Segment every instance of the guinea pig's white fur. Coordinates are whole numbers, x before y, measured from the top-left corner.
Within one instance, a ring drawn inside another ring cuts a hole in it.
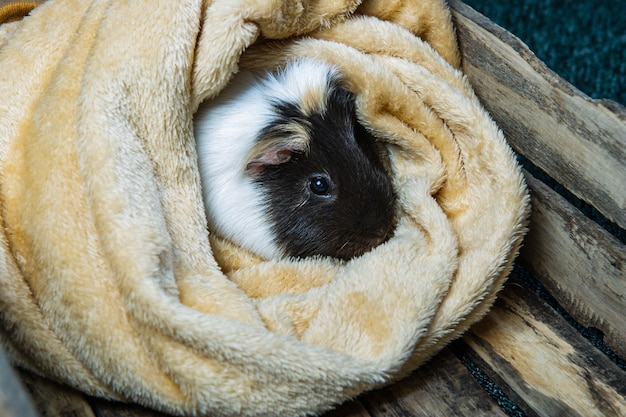
[[[338,76],[334,67],[311,59],[304,59],[291,62],[277,74],[267,73],[261,78],[249,72],[239,72],[216,99],[203,103],[194,117],[194,128],[205,207],[210,229],[265,258],[272,258],[285,255],[276,243],[267,211],[268,202],[259,186],[245,172],[248,159],[261,131],[277,119],[273,103],[295,103],[307,113],[324,105],[326,96],[329,92],[330,81]]]

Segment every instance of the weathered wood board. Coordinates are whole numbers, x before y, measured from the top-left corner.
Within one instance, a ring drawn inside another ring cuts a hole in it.
[[[475,380],[467,369],[456,356],[446,349],[421,368],[405,379],[382,389],[363,395],[356,400],[341,407],[336,411],[328,414],[324,417],[394,417],[411,416],[418,417],[491,416],[495,417],[506,416],[496,403]]]
[[[451,4],[464,61],[463,68],[483,103],[502,129],[513,148],[543,170],[567,189],[592,205],[623,228],[626,224],[626,109],[615,102],[592,100],[547,68],[520,40],[459,1],[451,0]],[[597,327],[605,333],[607,343],[623,358],[626,354],[626,247],[545,185],[527,176],[533,199],[532,223],[522,251],[522,260],[559,302],[583,325]]]
[[[33,403],[42,415],[53,417],[69,416],[84,417],[97,417],[82,393],[30,373],[25,371],[21,371],[20,376],[30,395]]]
[[[470,356],[479,364],[486,374],[500,386],[528,416],[566,416],[571,417],[626,416],[626,373],[584,338],[548,305],[522,286],[509,283],[486,318],[471,329],[463,339],[471,349]]]
[[[546,67],[521,41],[458,0],[450,0],[463,58],[463,68],[482,102],[503,130],[512,147],[527,158],[579,198],[597,208],[602,214],[626,229],[626,109],[615,102],[592,100]]]
[[[169,415],[142,407],[137,405],[132,405],[116,402],[111,402],[100,399],[93,398],[89,398],[89,403],[92,407],[97,417],[168,417]]]
[[[526,237],[521,254],[521,260],[533,273],[568,312],[581,324],[598,328],[605,334],[605,341],[620,357],[626,357],[626,246],[581,213],[563,198],[527,173],[526,178],[533,197],[533,205],[529,233]]]

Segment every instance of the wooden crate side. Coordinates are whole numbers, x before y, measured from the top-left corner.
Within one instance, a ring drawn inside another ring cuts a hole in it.
[[[626,373],[586,340],[548,305],[520,285],[509,284],[485,319],[473,327],[463,338],[472,351],[470,357],[476,361],[487,375],[529,416],[556,416],[585,417],[626,415]]]
[[[95,412],[97,417],[173,417],[168,414],[149,409],[135,404],[126,404],[124,403],[107,401],[102,399],[94,398],[90,398],[89,402]]]
[[[463,58],[463,69],[484,105],[502,129],[512,147],[526,157],[579,198],[597,208],[602,214],[622,227],[626,229],[626,108],[614,102],[592,100],[546,67],[520,40],[458,0],[450,0]]]
[[[585,326],[592,326],[601,330],[605,336],[604,340],[620,357],[626,357],[626,246],[585,216],[562,197],[526,172],[526,177],[532,196],[532,210],[529,231],[521,251],[521,261],[576,320]]]
[[[79,417],[96,417],[91,407],[87,401],[85,395],[71,388],[64,386],[52,381],[38,376],[26,371],[21,371],[20,376],[24,384],[30,393],[34,405],[41,413],[44,417],[64,417],[68,416]]]
[[[440,354],[406,378],[394,384],[363,395],[353,402],[344,405],[323,417],[399,417],[403,416],[422,417],[454,417],[477,416],[502,417],[507,416],[492,398],[487,394],[457,357],[448,349],[444,349]]]
[[[133,404],[128,404],[90,397],[69,387],[38,376],[26,371],[20,371],[20,377],[32,397],[32,403],[42,416],[51,417],[168,417],[169,415]],[[14,417],[23,417],[20,413]],[[0,416],[6,416],[0,412]],[[6,417],[13,417],[11,414]]]
[[[359,399],[356,399],[345,403],[339,406],[335,409],[323,415],[323,417],[374,417],[368,411],[363,404]]]

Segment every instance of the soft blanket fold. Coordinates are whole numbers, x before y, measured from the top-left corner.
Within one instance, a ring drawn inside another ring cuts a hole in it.
[[[520,171],[500,132],[480,105],[462,74],[449,12],[442,0],[402,1],[306,0],[122,1],[49,0],[23,19],[0,27],[0,340],[15,364],[97,396],[135,402],[179,415],[243,416],[315,414],[412,371],[486,313],[507,275],[525,230],[529,201]],[[387,147],[393,183],[398,195],[398,225],[392,240],[347,263],[329,259],[263,261],[207,231],[200,191],[191,117],[201,101],[215,97],[238,67],[269,69],[296,57],[314,57],[338,65],[356,96],[359,120]]]

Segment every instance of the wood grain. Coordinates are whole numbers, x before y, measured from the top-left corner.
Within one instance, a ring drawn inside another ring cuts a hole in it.
[[[529,232],[525,239],[521,254],[521,261],[550,292],[565,309],[581,324],[598,328],[605,334],[605,341],[620,357],[626,357],[626,246],[585,216],[563,198],[526,172],[526,177],[532,196],[532,211]]]
[[[483,104],[503,130],[511,146],[581,199],[596,207],[602,214],[626,229],[626,108],[614,102],[592,100],[546,67],[521,41],[458,0],[450,0],[463,59],[463,68]]]
[[[587,341],[547,304],[519,285],[508,285],[486,318],[471,329],[463,340],[475,352],[469,356],[481,365],[481,369],[505,391],[528,416],[566,416],[571,417],[620,416],[626,415],[626,373]]]
[[[168,415],[138,405],[109,401],[102,399],[90,397],[69,387],[54,382],[25,371],[20,371],[19,374],[32,399],[32,404],[39,412],[42,417],[168,417]],[[0,417],[27,417],[27,414],[5,414],[0,412]]]
[[[369,413],[363,404],[359,399],[354,399],[356,400],[349,401],[341,405],[335,409],[323,415],[323,417],[375,417]]]
[[[419,417],[506,416],[495,401],[491,398],[487,394],[471,375],[467,369],[448,349],[444,349],[441,353],[408,377],[394,384],[361,396],[358,400],[364,405],[363,409],[370,414],[364,414],[362,410],[352,414],[345,414],[350,417]],[[332,417],[338,417],[344,414],[338,414]]]
[[[168,417],[169,415],[137,405],[108,401],[102,399],[90,398],[89,401],[95,413],[96,417]]]
[[[31,396],[33,404],[43,417],[96,417],[83,394],[70,388],[35,375],[25,371],[20,371],[21,379],[28,390]]]

